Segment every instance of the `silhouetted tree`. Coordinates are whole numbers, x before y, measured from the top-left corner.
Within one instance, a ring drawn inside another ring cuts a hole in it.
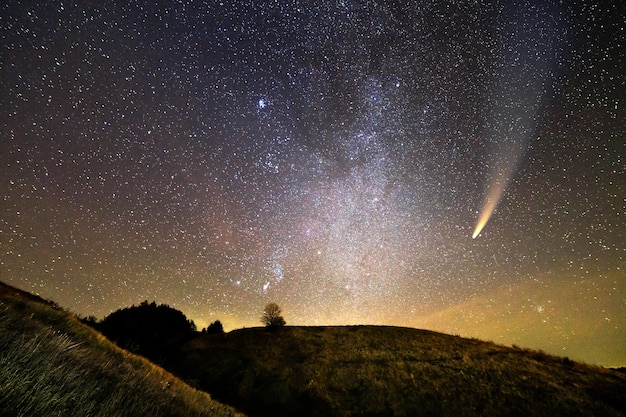
[[[263,314],[261,317],[261,321],[266,327],[275,328],[280,327],[285,325],[286,323],[284,319],[281,314],[281,310],[279,306],[275,303],[270,303],[265,306]]]
[[[209,334],[223,334],[224,332],[222,324],[219,320],[217,320],[213,322],[206,328],[206,333]]]

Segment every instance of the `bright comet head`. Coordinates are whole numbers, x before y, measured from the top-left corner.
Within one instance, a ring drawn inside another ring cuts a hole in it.
[[[474,230],[472,237],[475,239],[480,233],[489,220],[500,200],[504,191],[506,185],[506,181],[495,181],[491,183],[491,184],[483,206],[483,209]]]

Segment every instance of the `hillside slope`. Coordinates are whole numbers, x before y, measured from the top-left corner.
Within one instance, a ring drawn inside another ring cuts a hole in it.
[[[586,416],[593,415],[626,416],[626,374],[613,370],[589,366],[538,352],[501,346],[492,343],[414,329],[389,327],[355,326],[351,327],[287,327],[271,331],[259,328],[237,330],[224,335],[201,335],[184,346],[173,371],[205,390],[221,401],[232,404],[250,415],[313,416],[418,416],[540,416],[553,415]]]
[[[0,416],[147,416],[231,416],[238,415],[232,407],[225,406],[213,400],[205,393],[192,388],[169,373],[142,358],[121,350],[95,331],[79,322],[74,316],[60,309],[53,303],[0,283]]]

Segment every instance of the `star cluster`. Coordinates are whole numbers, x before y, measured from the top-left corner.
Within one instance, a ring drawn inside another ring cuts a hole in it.
[[[626,365],[626,204],[624,92],[626,88],[624,10],[617,4],[527,2],[519,7],[502,2],[427,1],[413,2],[300,1],[50,2],[13,1],[0,5],[0,164],[0,280],[54,300],[80,314],[102,317],[114,310],[148,299],[178,307],[201,327],[219,318],[227,329],[256,325],[264,304],[273,300],[283,308],[288,324],[382,324],[420,327],[528,346],[604,365]],[[495,168],[507,166],[508,184],[492,217],[476,240],[471,237]]]

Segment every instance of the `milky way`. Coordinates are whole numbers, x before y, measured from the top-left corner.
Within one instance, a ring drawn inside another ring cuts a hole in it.
[[[1,169],[0,280],[51,299],[79,314],[101,317],[119,308],[151,299],[180,309],[202,327],[219,318],[227,329],[257,325],[265,302],[278,302],[289,324],[381,324],[420,327],[529,347],[605,365],[626,365],[626,311],[625,76],[624,9],[619,5],[529,2],[513,12],[502,3],[458,2],[410,2],[409,6],[353,1],[81,3],[11,1],[0,6]],[[486,228],[474,240],[471,235],[495,172],[507,172],[506,189]],[[498,131],[515,128],[505,145]],[[513,148],[512,158],[498,150]]]

